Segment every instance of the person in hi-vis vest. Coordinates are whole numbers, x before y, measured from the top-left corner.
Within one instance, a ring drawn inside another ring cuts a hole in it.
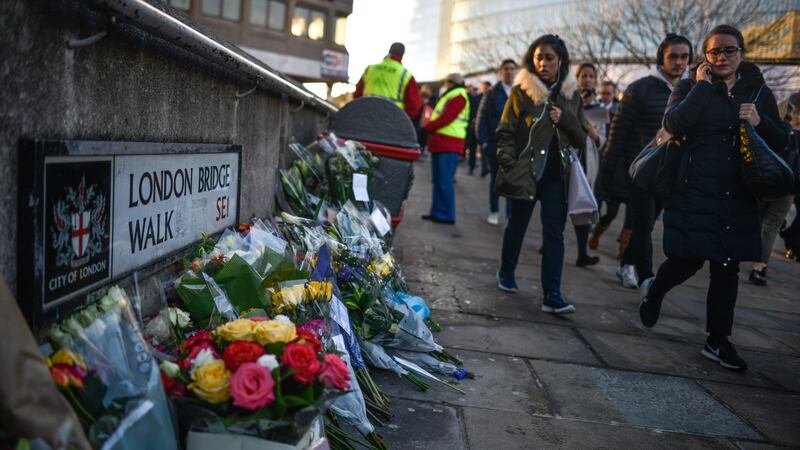
[[[366,68],[361,78],[358,82],[354,94],[354,98],[365,96],[377,96],[386,98],[394,103],[400,108],[404,110],[412,121],[416,119],[420,112],[422,104],[419,88],[413,76],[401,63],[405,49],[404,45],[398,42],[391,45],[388,55],[380,63],[371,65]]]
[[[464,152],[464,142],[469,124],[470,108],[467,91],[464,86],[464,79],[461,74],[455,73],[447,76],[444,82],[445,92],[438,101],[431,116],[431,120],[423,129],[429,134],[428,149],[431,154],[433,179],[433,195],[431,208],[429,214],[422,216],[423,220],[430,220],[438,223],[455,224],[455,200],[454,177],[459,160]]]

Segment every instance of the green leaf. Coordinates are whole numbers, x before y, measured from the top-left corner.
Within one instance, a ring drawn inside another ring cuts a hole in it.
[[[234,255],[221,271],[214,277],[215,281],[223,288],[231,304],[236,307],[241,311],[253,308],[265,308],[267,305],[267,293],[261,285],[263,280],[259,274],[242,258],[238,255]]]
[[[308,406],[312,404],[313,398],[311,402],[299,396],[288,395],[283,397],[285,403],[288,408],[303,407]]]
[[[202,322],[210,316],[214,310],[214,302],[205,280],[195,272],[187,271],[181,276],[180,281],[175,290],[184,307],[189,313],[193,321],[196,323]]]

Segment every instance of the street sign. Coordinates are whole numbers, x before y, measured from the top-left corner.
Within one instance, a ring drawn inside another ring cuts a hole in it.
[[[32,324],[37,326],[82,302],[82,294],[124,277],[136,270],[180,253],[197,241],[203,231],[212,234],[237,223],[239,202],[241,146],[231,145],[141,143],[119,142],[39,140],[22,142],[20,157],[19,227],[18,248],[20,305]]]

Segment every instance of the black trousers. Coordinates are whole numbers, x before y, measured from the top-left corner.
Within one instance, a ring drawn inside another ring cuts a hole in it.
[[[606,204],[606,213],[600,217],[598,224],[602,226],[607,227],[611,224],[618,214],[619,209],[622,203],[626,203],[625,214],[623,228],[626,229],[630,229],[632,225],[632,209],[627,206],[627,201],[614,198],[607,198],[603,200]]]
[[[467,132],[467,135],[465,141],[465,153],[467,158],[468,166],[469,170],[474,170],[476,165],[477,157],[477,139],[475,136],[475,130],[470,127]]]
[[[662,209],[662,202],[654,197],[631,185],[631,194],[626,208],[631,210],[631,231],[630,241],[622,260],[623,265],[631,264],[635,266],[640,282],[653,276],[653,256],[652,233],[656,218]]]
[[[720,263],[711,261],[710,266],[711,279],[707,294],[707,308],[706,329],[709,334],[720,337],[731,335],[734,318],[734,312],[735,304],[738,293],[738,282],[739,262]],[[705,260],[668,258],[659,268],[656,277],[649,290],[648,296],[657,299],[662,299],[671,289],[687,280],[703,267]]]

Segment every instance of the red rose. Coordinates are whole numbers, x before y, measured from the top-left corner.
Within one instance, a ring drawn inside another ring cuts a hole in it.
[[[305,345],[311,346],[314,351],[318,353],[322,351],[322,345],[320,341],[315,334],[307,330],[301,328],[297,328],[297,338],[294,342]]]
[[[235,372],[243,363],[250,362],[254,362],[265,353],[264,348],[259,344],[255,342],[241,341],[235,341],[227,346],[223,353],[222,358],[226,366],[231,372]]]
[[[293,341],[286,346],[281,357],[281,362],[294,370],[293,376],[295,380],[301,383],[306,384],[313,382],[316,375],[322,367],[317,357],[317,354],[311,346],[301,344]]]
[[[163,386],[166,393],[169,397],[182,397],[185,392],[185,388],[183,384],[165,374],[162,369],[160,374]]]
[[[319,377],[320,379],[326,387],[342,390],[349,388],[350,372],[347,366],[337,355],[331,354],[324,354],[324,362]]]
[[[193,359],[195,359],[199,352],[205,349],[210,349],[215,359],[219,359],[219,355],[213,345],[212,341],[200,341],[192,347],[189,353],[184,360],[179,362],[179,365],[185,368],[191,367]]]
[[[212,340],[208,332],[206,331],[199,331],[191,336],[185,341],[181,344],[180,349],[183,352],[188,351],[200,344],[210,344],[207,346],[211,346]]]

